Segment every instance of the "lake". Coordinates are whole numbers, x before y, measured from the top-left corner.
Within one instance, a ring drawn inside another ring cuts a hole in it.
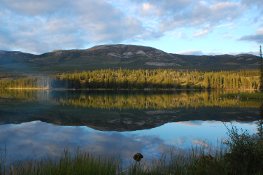
[[[63,90],[51,91],[31,91],[5,90],[0,92],[0,145],[1,153],[9,163],[24,160],[38,159],[45,157],[59,157],[62,153],[64,149],[75,150],[79,149],[96,155],[117,156],[126,161],[132,161],[132,156],[137,152],[141,152],[145,158],[144,160],[150,160],[158,157],[172,148],[181,149],[183,150],[198,146],[207,149],[220,145],[227,137],[227,127],[235,126],[246,130],[250,133],[255,133],[257,130],[257,121],[260,117],[260,112],[261,102],[257,101],[249,101],[239,100],[238,95],[234,98],[230,99],[223,96],[226,93],[218,91],[180,91],[162,92],[138,91],[134,92],[124,91],[117,92],[109,91],[67,91]]]

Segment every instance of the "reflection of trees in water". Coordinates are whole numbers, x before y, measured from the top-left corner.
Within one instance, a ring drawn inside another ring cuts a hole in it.
[[[49,95],[49,91],[43,90],[31,90],[13,89],[0,89],[0,100],[2,99],[6,100],[7,99],[27,101],[34,101],[51,100]]]
[[[37,100],[37,91],[31,90],[12,90],[4,89],[0,89],[0,100],[1,98],[4,99],[17,99],[29,101]]]
[[[200,92],[191,92],[163,93],[109,93],[94,93],[63,91],[58,92],[56,91],[37,91],[7,90],[0,90],[0,99],[14,99],[26,101],[55,101],[62,105],[68,106],[72,106],[84,108],[114,109],[173,109],[182,107],[187,108],[212,107],[236,107],[240,108],[244,107],[249,108],[259,108],[261,104],[259,101],[242,100],[237,96],[233,96],[233,98],[229,98],[222,96],[224,93],[216,91],[212,91],[208,92],[204,91]]]
[[[263,102],[260,107],[260,118],[258,122],[258,132],[260,139],[262,139],[263,141]]]
[[[61,97],[58,100],[59,103],[63,105],[74,106],[86,108],[114,109],[173,109],[182,107],[187,108],[212,107],[239,107],[254,108],[258,108],[261,104],[257,101],[244,101],[239,99],[238,97],[234,98],[225,98],[220,96],[223,94],[216,92],[212,92],[186,93],[182,92],[177,94],[134,94],[130,95],[116,94],[105,94],[101,95],[95,94],[84,94],[69,98]]]
[[[260,47],[260,91],[263,92],[263,61],[262,52],[261,45]]]
[[[261,139],[263,140],[263,101],[260,107],[260,118],[258,122],[258,132]],[[262,53],[262,49],[260,45],[260,77],[261,75],[260,80],[260,90],[262,94],[263,92],[263,62]]]

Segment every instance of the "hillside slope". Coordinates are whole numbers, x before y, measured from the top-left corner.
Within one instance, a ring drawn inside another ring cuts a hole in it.
[[[130,69],[153,68],[165,68],[180,69],[203,70],[205,71],[210,70],[227,70],[250,69],[257,69],[259,65],[259,57],[247,54],[235,55],[220,55],[212,56],[206,55],[202,56],[186,55],[172,54],[150,47],[131,45],[125,45],[119,44],[117,45],[102,45],[82,50],[59,50],[39,55],[34,55],[32,54],[14,51],[0,51],[0,72],[34,73],[44,73],[65,72],[97,69],[112,68],[126,68]]]

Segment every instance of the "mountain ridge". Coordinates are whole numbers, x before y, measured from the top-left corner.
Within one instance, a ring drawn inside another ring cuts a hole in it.
[[[196,70],[207,71],[230,70],[257,69],[259,66],[259,57],[249,54],[227,55],[229,54],[219,55],[184,55],[172,53],[168,53],[152,47],[145,46],[118,44],[112,45],[99,45],[86,49],[56,50],[38,55],[34,54],[17,51],[0,51],[0,71],[3,72],[32,73],[37,72],[47,73],[91,70],[98,69],[114,69],[118,68],[137,69],[144,69],[165,68],[183,70]]]

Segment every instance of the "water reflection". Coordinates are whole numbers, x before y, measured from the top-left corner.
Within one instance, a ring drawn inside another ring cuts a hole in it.
[[[58,125],[73,126],[87,126],[98,130],[107,131],[130,131],[146,129],[157,127],[170,122],[201,120],[206,121],[232,121],[251,122],[259,119],[259,113],[258,109],[261,104],[257,101],[241,101],[237,98],[232,99],[224,98],[220,92],[182,92],[184,91],[169,93],[137,93],[133,94],[125,93],[96,93],[73,91],[7,91],[0,93],[0,123],[4,124],[29,122],[34,121],[41,121]]]
[[[209,122],[197,121],[189,122],[169,123],[153,129],[129,132],[105,132],[99,131],[86,127],[58,126],[38,121],[26,123],[1,125],[0,130],[0,148],[7,147],[7,158],[9,162],[28,159],[35,159],[48,156],[55,158],[60,156],[64,148],[67,148],[71,150],[76,150],[76,148],[99,155],[117,155],[125,161],[132,161],[132,157],[134,153],[139,152],[143,153],[146,161],[153,158],[157,158],[161,154],[168,151],[173,145],[180,149],[189,148],[192,146],[202,146],[207,148],[218,143],[226,137],[226,133],[225,126],[220,122]],[[250,132],[256,132],[256,123],[235,123],[233,124],[239,128],[247,129]]]
[[[59,103],[64,105],[87,108],[113,109],[151,109],[158,110],[182,108],[188,108],[211,107],[237,107],[241,108],[244,107],[251,108],[255,108],[259,107],[260,103],[253,101],[241,101],[237,98],[232,99],[228,98],[223,98],[221,93],[216,91],[212,93],[206,92],[193,92],[180,92],[168,94],[105,94],[83,94],[79,93],[73,94],[72,98],[59,98]]]
[[[260,110],[260,117],[258,121],[258,134],[262,141],[263,139],[263,101],[262,103],[259,110]]]
[[[173,109],[182,107],[187,108],[210,107],[236,107],[259,108],[261,104],[259,101],[245,101],[239,100],[238,96],[235,98],[226,98],[223,96],[226,92],[218,91],[183,91],[161,92],[138,92],[132,93],[128,91],[121,92],[101,91],[89,92],[91,91],[50,91],[10,90],[0,90],[0,100],[13,99],[27,101],[42,101],[40,102],[49,101],[56,101],[58,104],[63,105],[86,108],[113,109],[152,109],[156,110],[161,109]]]
[[[235,126],[242,128],[254,133],[259,128],[257,122],[260,118],[259,109],[261,105],[261,117],[263,109],[260,101],[241,101],[238,97],[233,99],[225,98],[224,93],[214,91],[208,92],[198,91],[200,92],[182,91],[165,93],[153,92],[155,93],[144,92],[136,93],[120,92],[116,93],[104,92],[55,91],[0,91],[0,148],[7,148],[7,157],[10,162],[17,160],[33,159],[45,156],[59,157],[64,148],[68,148],[72,150],[78,148],[96,154],[104,155],[111,154],[117,155],[129,162],[135,152],[141,152],[146,158],[145,160],[157,157],[162,153],[170,149],[171,145],[182,149],[197,145],[207,148],[212,144],[216,144],[226,137],[226,128],[222,122],[234,122]]]
[[[7,146],[8,158],[11,161],[15,160],[34,159],[47,156],[54,158],[60,156],[64,148],[68,148],[70,150],[76,150],[76,148],[96,154],[101,155],[116,155],[122,158],[129,158],[138,150],[145,152],[144,150],[154,150],[161,153],[166,146],[159,137],[148,137],[129,134],[124,134],[116,132],[101,132],[85,127],[70,127],[56,126],[51,124],[47,124],[39,121],[26,123],[16,125],[12,124],[1,126],[0,131],[0,147]]]

